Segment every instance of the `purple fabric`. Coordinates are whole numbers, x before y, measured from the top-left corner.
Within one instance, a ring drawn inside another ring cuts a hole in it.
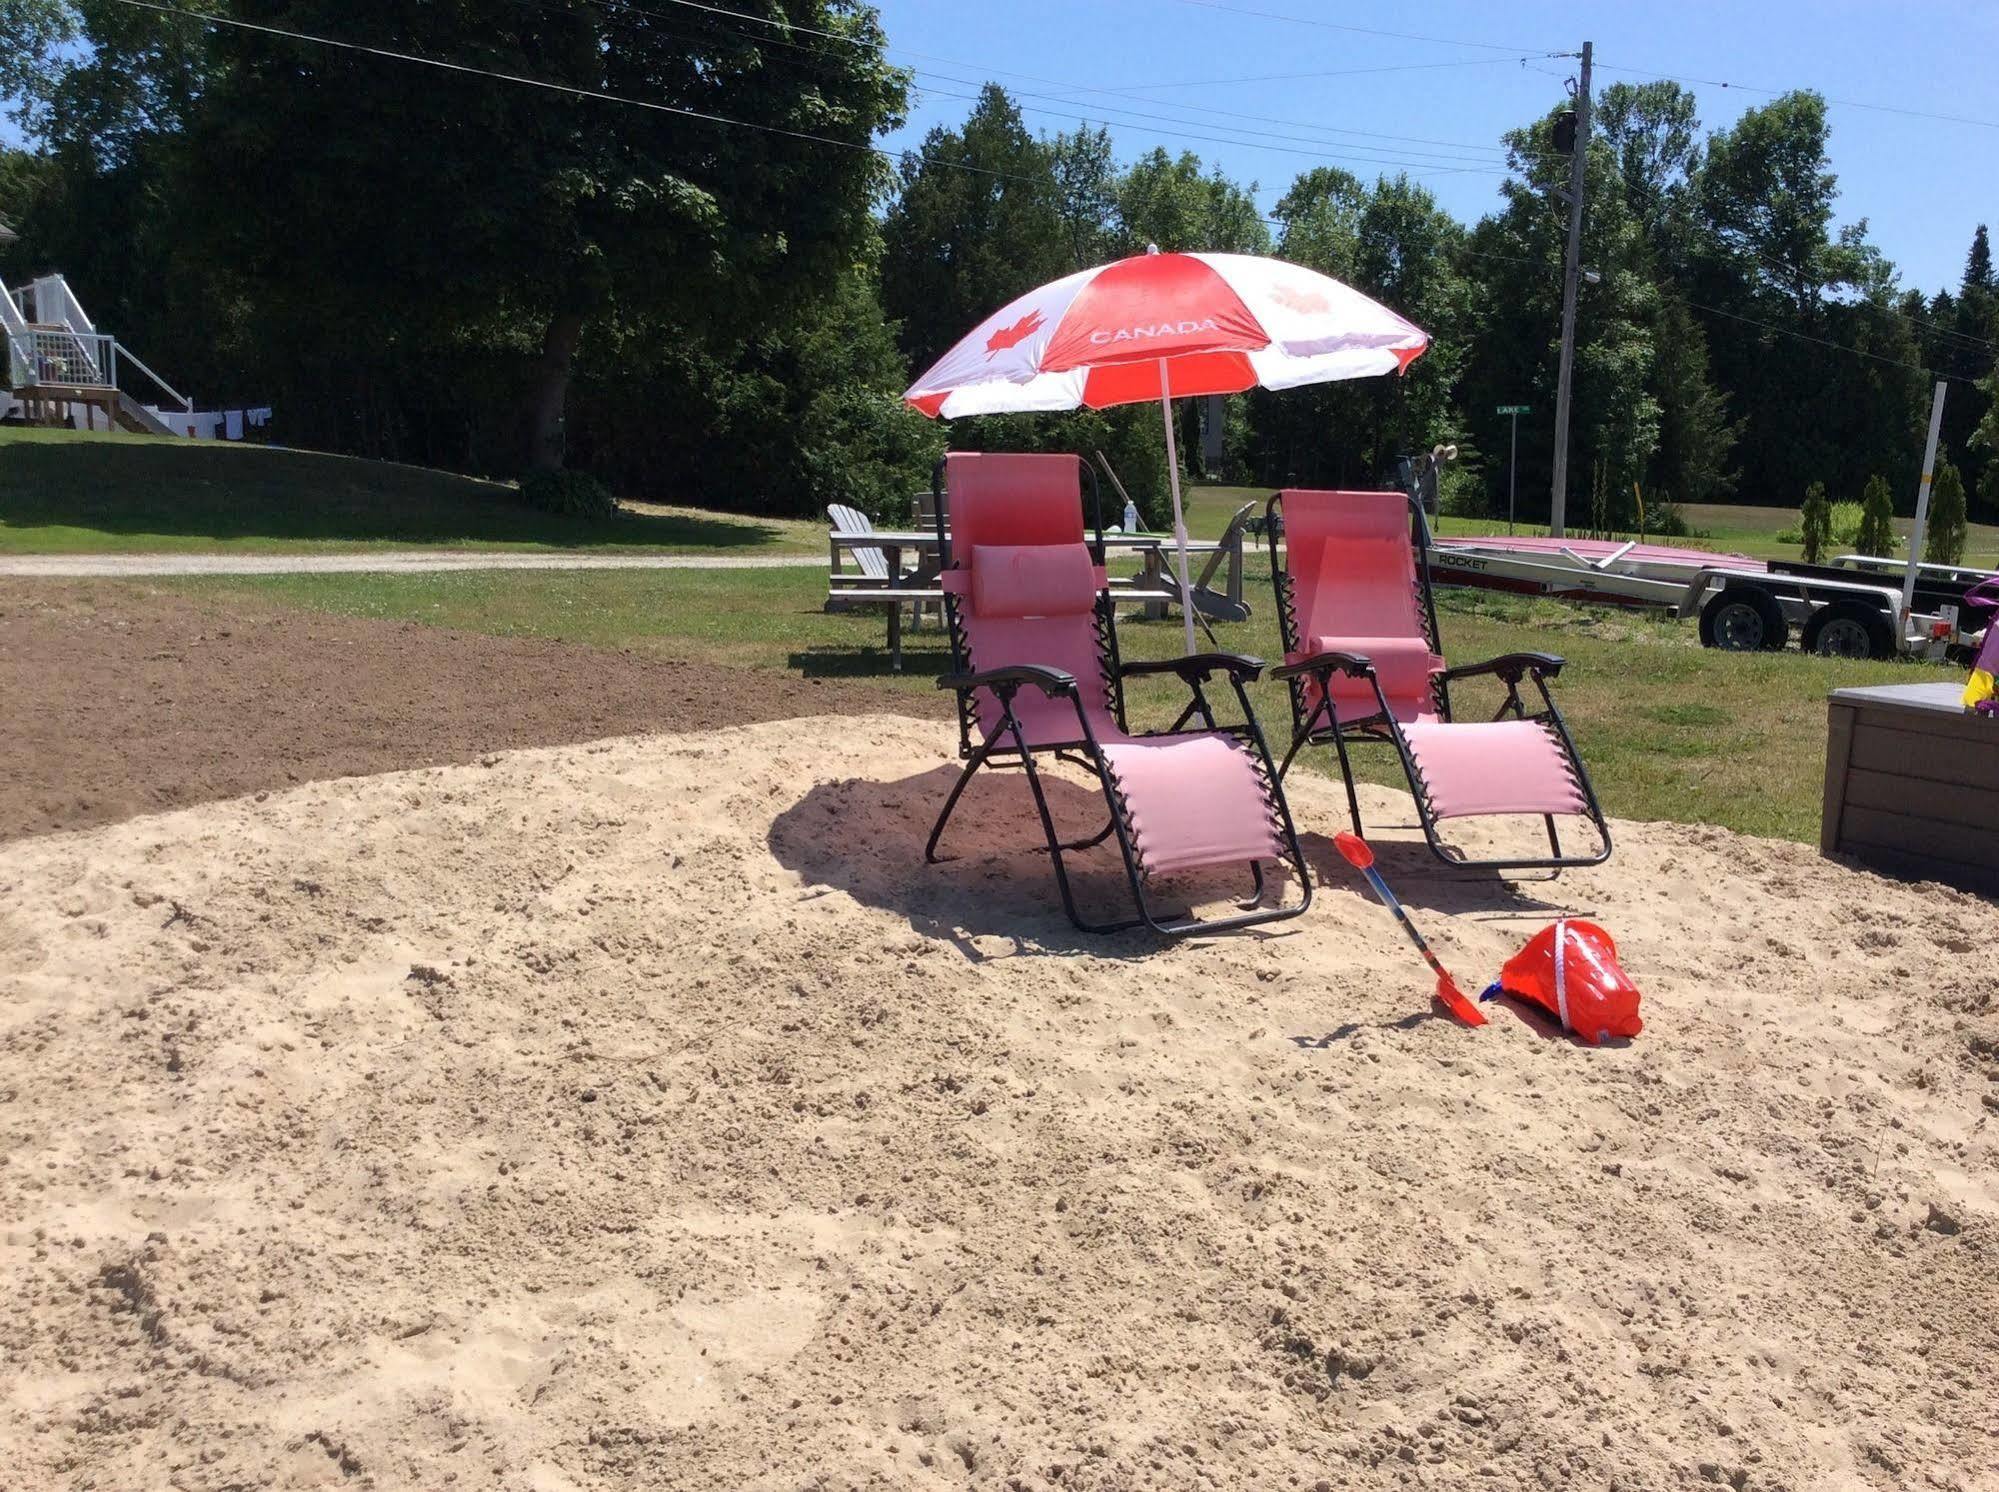
[[[1972,667],[1999,678],[1999,578],[1978,583],[1966,592],[1965,609],[1983,611],[1986,618],[1986,635]]]

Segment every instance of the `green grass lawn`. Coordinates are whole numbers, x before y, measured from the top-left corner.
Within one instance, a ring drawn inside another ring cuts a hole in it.
[[[174,438],[37,429],[0,429],[0,553],[187,552],[331,552],[432,545],[492,550],[590,550],[675,553],[825,553],[823,521],[751,517],[627,499],[617,519],[590,522],[540,513],[522,504],[513,486],[429,469],[302,451]],[[1774,537],[1799,521],[1795,509],[1689,504],[1681,510],[1704,537],[1689,543],[1766,558],[1797,558],[1799,549]],[[1204,485],[1185,491],[1190,534],[1197,538],[1216,538],[1239,506],[1249,502],[1260,512],[1270,493],[1264,489]],[[1966,562],[1999,568],[1999,526],[1973,524],[1968,535]],[[1446,518],[1438,525],[1444,535],[1503,532],[1502,522]],[[1537,535],[1545,529],[1521,524],[1518,532]],[[1896,520],[1905,536],[1911,521]]]
[[[0,553],[159,552],[327,552],[430,545],[479,549],[752,553],[825,552],[823,523],[743,517],[667,505],[630,502],[614,520],[584,520],[544,514],[525,505],[513,486],[417,467],[225,442],[42,429],[0,429]]]
[[[527,510],[511,487],[418,468],[222,443],[0,431],[0,552],[150,550],[327,550],[428,544],[542,550],[576,548],[722,553],[824,553],[824,526],[636,504],[618,519],[588,524]],[[1608,810],[1623,817],[1704,822],[1809,841],[1817,834],[1826,694],[1841,685],[1957,676],[1941,667],[1703,651],[1691,625],[1486,593],[1444,593],[1446,639],[1453,662],[1527,649],[1562,651],[1571,662],[1559,689]],[[895,688],[927,692],[949,661],[934,629],[909,636],[905,674],[889,673],[879,613],[825,614],[823,573],[807,568],[790,571],[468,573],[428,576],[351,575],[189,580],[175,586],[234,604],[277,604],[612,646],[631,646],[744,668],[878,678]],[[1797,519],[1792,510],[1703,507],[1687,510],[1715,547],[1772,555],[1796,551],[1773,536]],[[1265,561],[1249,560],[1252,622],[1220,629],[1224,646],[1274,660],[1278,654]],[[1189,491],[1190,530],[1210,538],[1259,490],[1209,487]],[[1178,622],[1128,624],[1123,639],[1131,657],[1171,656],[1181,646]],[[1133,691],[1137,720],[1164,725],[1176,709],[1175,683],[1149,680]],[[1284,733],[1288,709],[1282,689],[1266,683],[1257,689],[1258,711],[1274,735]],[[1999,528],[1974,527],[1972,557],[1999,563]],[[1385,751],[1362,754],[1374,781],[1400,782]],[[1445,533],[1489,531],[1494,525],[1445,519]]]
[[[1727,654],[1701,649],[1691,626],[1487,593],[1447,592],[1441,598],[1447,653],[1458,663],[1516,650],[1556,651],[1570,660],[1557,688],[1607,809],[1620,817],[1720,824],[1753,833],[1811,841],[1818,833],[1827,693],[1844,685],[1958,678],[1957,671],[1917,664],[1850,662],[1796,654]],[[300,606],[359,616],[413,620],[474,630],[651,650],[665,655],[816,676],[868,677],[912,693],[928,693],[949,662],[943,639],[933,628],[906,635],[906,673],[889,673],[880,613],[825,614],[823,576],[807,571],[468,573],[428,576],[300,576],[175,582],[176,588],[230,602]],[[1253,569],[1249,594],[1257,615],[1247,624],[1217,627],[1224,647],[1272,659],[1279,656],[1266,569]],[[1129,657],[1173,656],[1180,649],[1180,625],[1175,622],[1124,624],[1121,639]],[[1178,706],[1177,683],[1147,680],[1133,689],[1134,725],[1165,725]],[[1289,728],[1283,689],[1266,681],[1254,690],[1259,715],[1274,738]],[[1371,781],[1401,784],[1386,750],[1368,750],[1360,758]],[[1469,717],[1497,705],[1498,692],[1462,694],[1458,708]],[[1313,752],[1311,767],[1330,771],[1331,752]]]

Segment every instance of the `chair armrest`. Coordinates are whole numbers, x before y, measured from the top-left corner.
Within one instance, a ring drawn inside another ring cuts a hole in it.
[[[1050,697],[1069,697],[1077,692],[1076,678],[1066,671],[1037,665],[1015,665],[967,674],[946,675],[938,679],[936,688],[961,691],[1006,684],[1020,685],[1030,684],[1039,688]]]
[[[1288,663],[1271,670],[1270,676],[1274,680],[1286,680],[1300,675],[1334,669],[1351,677],[1359,678],[1372,676],[1373,666],[1369,658],[1351,653],[1329,651],[1312,655],[1294,663]]]
[[[1530,671],[1538,677],[1556,677],[1565,665],[1565,659],[1555,655],[1528,652],[1502,655],[1482,663],[1447,669],[1439,676],[1445,684],[1465,678],[1493,674],[1509,684],[1517,684]]]
[[[1252,682],[1259,677],[1264,667],[1262,660],[1245,655],[1209,652],[1168,659],[1122,663],[1120,675],[1127,677],[1174,673],[1189,681],[1206,679],[1217,669],[1225,671],[1234,679]]]

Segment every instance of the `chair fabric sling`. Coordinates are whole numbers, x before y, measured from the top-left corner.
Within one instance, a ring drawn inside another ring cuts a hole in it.
[[[1355,829],[1361,826],[1347,746],[1359,740],[1388,741],[1402,760],[1430,847],[1443,859],[1489,869],[1548,868],[1601,862],[1610,852],[1610,836],[1587,775],[1547,685],[1563,662],[1547,654],[1516,654],[1471,667],[1448,669],[1442,655],[1428,573],[1428,533],[1421,511],[1401,492],[1281,491],[1269,504],[1272,559],[1286,660],[1274,674],[1289,684],[1295,734],[1279,775],[1305,743],[1333,744],[1339,752]],[[1444,845],[1435,828],[1442,820],[1515,814],[1544,818],[1551,855],[1467,861]],[[1508,695],[1497,720],[1465,723],[1452,717],[1450,684],[1482,674],[1504,682]],[[1594,825],[1602,847],[1588,856],[1564,855],[1555,819],[1582,816]],[[1543,708],[1529,714],[1518,688],[1531,676]],[[1276,553],[1280,527],[1285,554]]]
[[[1106,931],[1143,924],[1172,935],[1266,922],[1302,912],[1310,899],[1310,881],[1266,745],[1250,711],[1243,684],[1261,671],[1257,661],[1210,653],[1160,664],[1121,664],[1100,548],[1092,549],[1083,526],[1081,462],[1073,456],[952,454],[942,463],[951,516],[942,577],[956,670],[939,684],[959,693],[962,756],[969,759],[940,815],[925,854],[930,858],[969,778],[983,765],[1011,761],[1025,767],[1068,914],[1085,931]],[[1248,866],[1259,902],[1267,861],[1288,862],[1301,887],[1301,901],[1203,922],[1153,913],[1152,882],[1192,870],[1233,865]],[[1110,823],[1092,840],[1065,845],[1057,839],[1034,760],[1054,754],[1091,769],[1102,787]],[[1062,856],[1116,836],[1139,915],[1109,924],[1087,923],[1076,910]],[[1148,734],[1127,730],[1122,685],[1126,675],[1178,671],[1193,697],[1173,730]],[[1216,671],[1227,674],[1243,707],[1244,726],[1219,727],[1202,686]],[[1180,728],[1198,715],[1206,729]]]

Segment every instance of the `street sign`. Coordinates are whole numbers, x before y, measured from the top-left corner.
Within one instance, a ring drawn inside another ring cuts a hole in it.
[[[1531,407],[1523,405],[1514,405],[1510,406],[1498,406],[1495,412],[1500,415],[1523,415],[1531,413]]]

